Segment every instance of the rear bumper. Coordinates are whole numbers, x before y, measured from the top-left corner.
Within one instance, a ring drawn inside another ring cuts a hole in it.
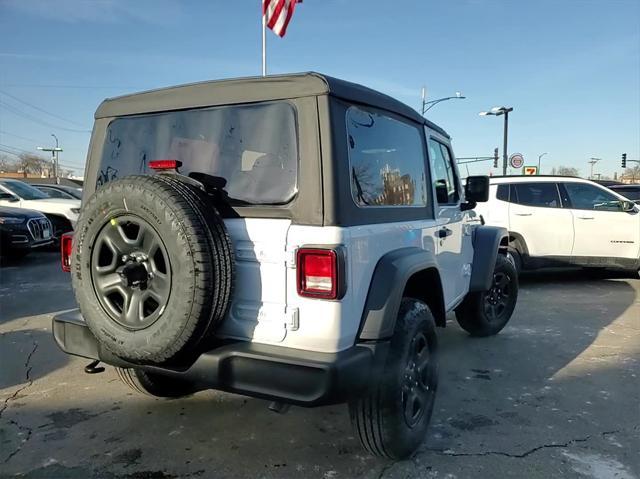
[[[318,406],[343,402],[364,390],[368,385],[374,366],[386,353],[388,346],[387,342],[355,346],[339,353],[319,353],[240,341],[229,343],[201,354],[187,369],[172,369],[153,366],[134,365],[123,361],[112,354],[99,343],[86,325],[77,309],[53,317],[53,332],[56,343],[66,353],[91,359],[97,359],[114,366],[140,368],[157,374],[178,377],[191,383],[199,390],[216,389],[260,398],[280,401],[303,406]]]

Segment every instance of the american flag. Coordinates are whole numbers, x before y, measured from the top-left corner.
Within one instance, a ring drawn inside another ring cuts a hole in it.
[[[284,37],[288,25],[290,21],[297,3],[302,3],[302,0],[263,0],[263,14],[265,17],[266,26],[279,36]]]

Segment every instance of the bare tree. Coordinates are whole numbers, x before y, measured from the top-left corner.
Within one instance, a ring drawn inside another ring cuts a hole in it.
[[[579,171],[577,168],[571,167],[561,166],[557,166],[559,167],[553,167],[551,171],[552,176],[553,175],[562,176],[579,176]]]
[[[42,157],[41,156],[29,153],[24,153],[19,156],[19,165],[25,175],[30,174],[42,175],[49,170],[49,166],[47,160]]]
[[[626,168],[624,172],[624,177],[629,179],[633,182],[640,181],[640,164],[635,164],[634,166]]]
[[[17,162],[15,158],[9,155],[5,154],[0,154],[0,171],[5,172],[18,172],[18,167]]]

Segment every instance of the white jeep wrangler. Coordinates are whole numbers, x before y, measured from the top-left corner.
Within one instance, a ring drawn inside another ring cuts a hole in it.
[[[63,241],[63,260],[70,269],[79,310],[57,316],[53,323],[54,338],[65,352],[115,365],[124,382],[136,390],[161,397],[179,397],[210,388],[271,400],[274,409],[283,411],[286,405],[317,406],[348,401],[352,420],[364,447],[374,455],[396,458],[409,456],[423,442],[433,408],[437,384],[437,346],[435,326],[445,327],[447,313],[454,311],[461,326],[474,336],[496,335],[510,319],[518,297],[517,273],[506,258],[507,230],[480,225],[471,209],[488,195],[488,177],[470,177],[463,192],[448,135],[404,104],[368,88],[314,73],[198,83],[105,100],[98,109],[89,151],[82,212],[73,238]]]

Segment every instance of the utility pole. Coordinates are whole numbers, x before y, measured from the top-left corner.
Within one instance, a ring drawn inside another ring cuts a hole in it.
[[[59,147],[58,137],[54,134],[50,134],[55,138],[56,146],[52,148],[41,147],[37,147],[37,150],[41,151],[50,152],[52,153],[52,161],[54,169],[54,175],[56,184],[60,184],[59,169],[58,157],[58,153],[63,151],[63,149]]]

